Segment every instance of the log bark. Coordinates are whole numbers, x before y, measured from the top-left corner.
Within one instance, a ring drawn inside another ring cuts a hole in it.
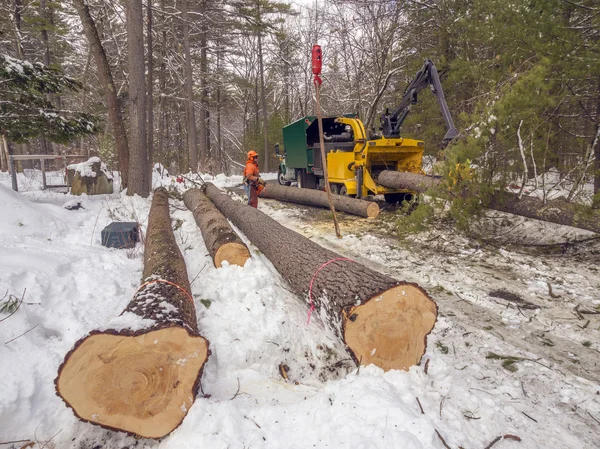
[[[316,312],[323,321],[329,324],[347,346],[349,352],[356,362],[366,365],[373,363],[385,370],[394,369],[406,369],[419,362],[426,349],[427,336],[433,328],[437,317],[437,305],[419,285],[393,279],[326,249],[295,232],[286,228],[257,209],[238,203],[211,184],[207,184],[206,194],[220,211],[231,220],[272,263],[277,270],[296,292],[305,297],[311,290]]]
[[[518,195],[507,192],[496,192],[484,201],[484,207],[525,217],[586,230],[600,234],[600,213],[588,207],[561,200],[549,200],[545,205],[541,199],[529,196],[523,196],[519,200]],[[443,178],[438,177],[432,177],[418,174],[389,171],[384,171],[379,175],[378,182],[384,186],[399,189],[410,189],[421,193],[440,184]]]
[[[378,177],[378,183],[386,187],[396,189],[405,189],[412,190],[419,193],[423,193],[429,189],[439,185],[442,179],[441,177],[437,177],[427,176],[415,173],[390,171],[391,170],[383,170]]]
[[[206,196],[200,189],[188,189],[184,195],[184,202],[187,208],[193,213],[195,221],[200,229],[207,248],[213,260],[214,264],[217,268],[221,267],[223,261],[240,266],[244,266],[245,262],[250,258],[250,253],[247,247],[233,230],[224,216]]]
[[[260,195],[261,198],[273,199],[312,206],[318,207],[329,208],[329,204],[326,192],[312,189],[301,189],[293,187],[289,187],[273,184],[268,184],[263,190]],[[378,216],[379,212],[379,207],[377,203],[345,196],[332,194],[333,202],[335,209],[341,211],[351,214],[367,218],[373,218]]]
[[[107,324],[106,329],[95,330],[77,342],[60,367],[55,384],[57,393],[80,419],[109,429],[123,431],[145,438],[162,438],[179,426],[193,403],[198,390],[204,365],[210,353],[207,340],[199,335],[195,309],[191,296],[185,263],[175,240],[169,215],[167,190],[160,188],[155,192],[150,211],[144,258],[143,283],[121,315]]]

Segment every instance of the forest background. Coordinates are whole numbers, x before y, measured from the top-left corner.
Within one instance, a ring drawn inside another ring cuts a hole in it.
[[[28,94],[41,96],[59,116],[83,114],[95,124],[86,129],[72,128],[57,136],[41,126],[22,134],[14,133],[15,109],[6,106],[20,96],[1,83],[0,133],[2,137],[2,169],[7,170],[7,154],[68,154],[99,155],[112,168],[120,171],[129,193],[149,194],[150,167],[157,162],[174,170],[237,174],[249,148],[259,151],[261,171],[275,171],[278,163],[273,149],[284,125],[315,112],[309,50],[315,42],[321,44],[325,54],[321,105],[326,115],[358,113],[368,129],[378,129],[381,112],[395,107],[425,58],[432,59],[441,73],[445,95],[461,137],[444,151],[447,171],[459,164],[476,165],[479,184],[487,186],[518,184],[552,170],[570,181],[569,200],[579,199],[597,204],[600,180],[600,7],[595,0],[409,0],[405,1],[329,0],[283,3],[266,0],[215,1],[123,0],[0,0],[0,54],[41,65],[69,77],[69,89],[35,91],[27,87]],[[434,97],[424,91],[404,126],[402,136],[425,140],[427,154],[438,157],[445,126]],[[5,57],[0,75],[10,80],[10,65]],[[593,193],[581,187],[592,181]]]

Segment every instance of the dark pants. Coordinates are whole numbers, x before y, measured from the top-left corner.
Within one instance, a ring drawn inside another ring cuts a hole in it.
[[[257,186],[254,185],[244,184],[244,189],[248,198],[248,200],[247,204],[253,207],[257,208],[258,204],[258,191]]]

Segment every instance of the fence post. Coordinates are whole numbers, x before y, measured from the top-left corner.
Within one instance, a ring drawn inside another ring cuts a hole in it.
[[[16,168],[15,170],[14,156],[10,154],[10,167],[12,184],[12,188],[14,191],[18,191],[17,177]]]
[[[46,174],[45,167],[45,160],[44,158],[40,158],[41,169],[42,173],[42,179],[43,185],[42,190],[46,190],[47,188]]]

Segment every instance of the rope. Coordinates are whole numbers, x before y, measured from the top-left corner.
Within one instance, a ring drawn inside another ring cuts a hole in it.
[[[336,261],[343,261],[356,262],[351,259],[339,257],[330,260],[322,264],[315,272],[310,282],[309,289],[310,308],[308,314],[308,319],[307,324],[310,324],[310,320],[312,312],[315,308],[312,295],[313,284],[316,277],[319,272],[328,265]]]
[[[193,303],[194,301],[191,295],[182,287],[170,281],[162,279],[154,279],[156,280],[149,281],[144,283],[138,288],[134,294],[134,296],[143,288],[148,285],[155,283],[163,283],[174,286],[175,287],[185,293],[186,295],[192,302]]]

